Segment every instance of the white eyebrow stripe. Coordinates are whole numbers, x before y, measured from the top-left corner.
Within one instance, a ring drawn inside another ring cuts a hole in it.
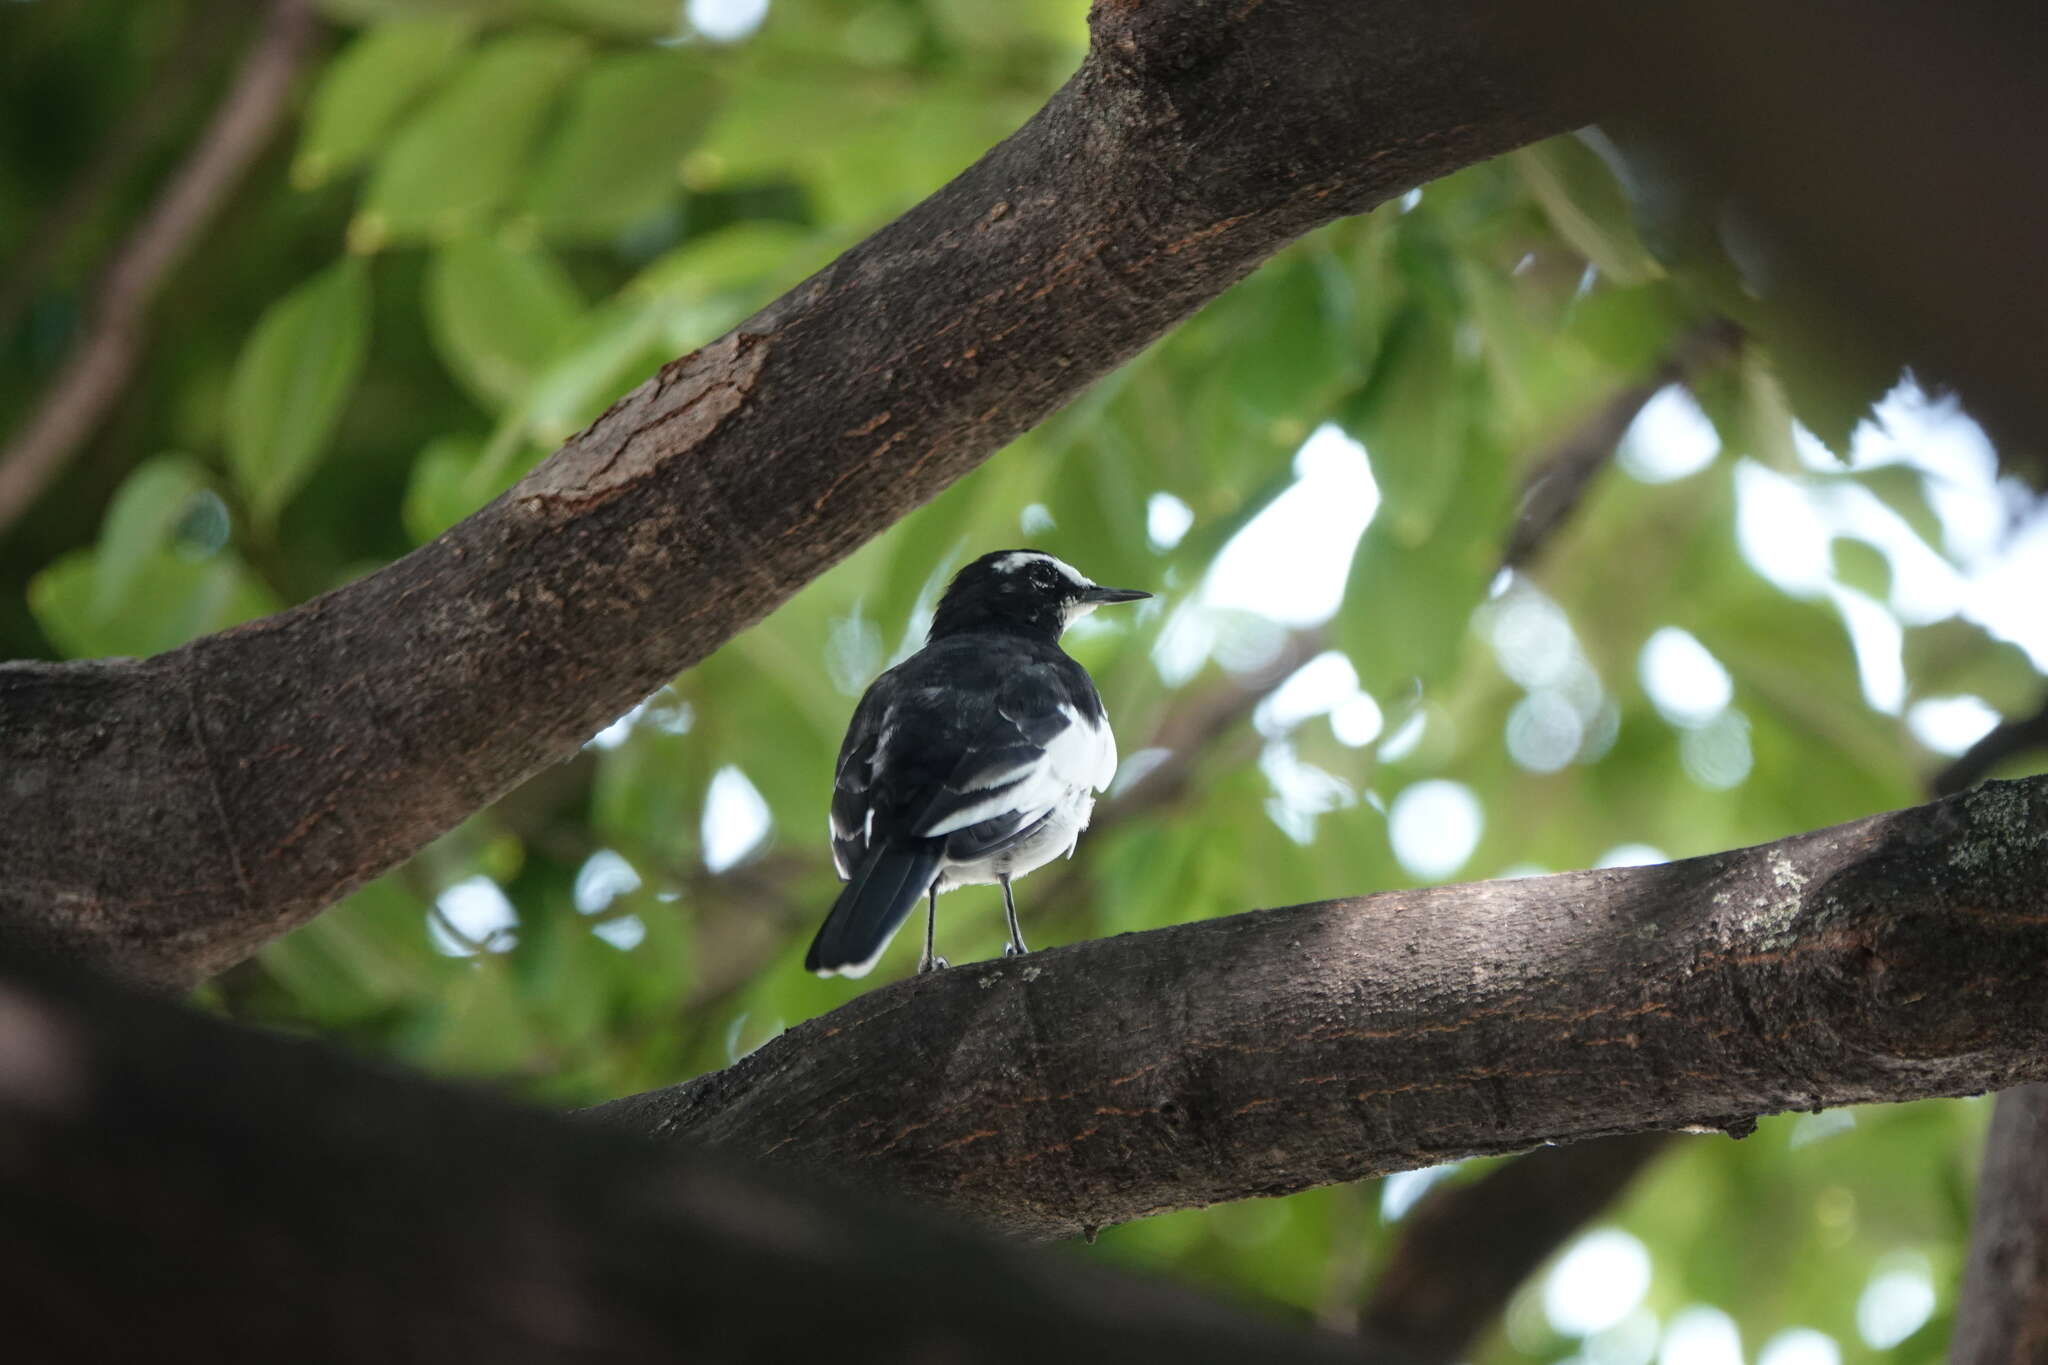
[[[1034,551],[1014,551],[996,560],[992,567],[998,571],[1007,573],[1016,572],[1033,563],[1046,563],[1058,570],[1077,587],[1085,588],[1095,586],[1093,582],[1070,565],[1050,554]]]

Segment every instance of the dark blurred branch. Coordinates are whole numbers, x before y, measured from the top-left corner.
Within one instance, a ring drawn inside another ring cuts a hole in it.
[[[2038,1083],[2005,1091],[1997,1100],[1979,1180],[1976,1215],[1960,1297],[1949,1365],[2037,1365],[2048,1358],[2048,1086]]]
[[[1436,1187],[1408,1215],[1359,1320],[1360,1336],[1373,1352],[1420,1365],[1446,1365],[1471,1357],[1472,1348],[1501,1315],[1515,1291],[1544,1262],[1611,1203],[1675,1138],[1669,1133],[1647,1132],[1597,1139],[1529,1152],[1473,1181]]]
[[[197,1359],[226,1362],[313,1360],[343,1365],[486,1360],[498,1365],[712,1361],[757,1365],[803,1360],[1032,1362],[1100,1358],[1154,1365],[1345,1361],[1343,1341],[1269,1324],[1099,1265],[1058,1260],[929,1221],[895,1203],[854,1197],[707,1153],[670,1150],[420,1079],[27,965],[0,955],[0,1300],[10,1359],[46,1365]]]
[[[50,479],[98,427],[123,394],[137,359],[147,310],[162,283],[281,124],[292,86],[310,47],[316,24],[311,0],[277,0],[212,121],[145,217],[119,248],[99,288],[87,328],[42,401],[0,453],[0,532],[24,513]]]
[[[1739,350],[1744,336],[1734,323],[1715,319],[1685,336],[1643,381],[1621,389],[1535,461],[1525,483],[1519,514],[1503,558],[1503,568],[1524,569],[1539,555],[1557,531],[1574,514],[1596,476],[1608,465],[1628,428],[1653,397],[1671,383],[1691,383],[1702,371],[1725,362]]]
[[[733,1066],[685,1085],[600,1105],[592,1116],[665,1139],[708,1145],[924,1200],[1021,1235],[1060,1236],[1166,1211],[1588,1137],[1696,1126],[1745,1131],[1762,1112],[1978,1092],[2048,1078],[2048,1003],[2035,965],[2048,955],[2048,778],[1990,785],[1948,800],[1743,850],[1662,865],[1403,891],[1209,919],[952,969],[879,988],[782,1034]]]
[[[1905,361],[1926,386],[1952,387],[1994,436],[2003,468],[2048,477],[2048,389],[2040,375],[2040,322],[2048,313],[2048,270],[2041,269],[2040,225],[2048,220],[2048,177],[2017,170],[2038,163],[2048,132],[2040,58],[2048,32],[2041,6],[1982,0],[1936,5],[1787,5],[1778,0],[1646,5],[1625,0],[1569,0],[1542,10],[1557,57],[1570,45],[1581,53],[1571,77],[1584,81],[1604,107],[1635,110],[1678,155],[1648,188],[1658,200],[1682,194],[1691,210],[1685,229],[1712,240],[1719,206],[1734,205],[1745,226],[1744,256],[1767,264],[1767,304],[1822,294],[1834,316],[1820,343],[1863,372],[1871,397],[1893,377],[1875,366]],[[1602,30],[1588,42],[1583,23]]]
[[[1931,783],[1931,790],[1938,795],[1949,795],[1977,784],[2008,759],[2033,750],[2048,749],[2048,701],[2040,709],[2028,716],[1999,724],[1938,773]]]

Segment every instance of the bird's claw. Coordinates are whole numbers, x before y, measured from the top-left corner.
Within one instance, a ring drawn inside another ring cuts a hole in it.
[[[1019,944],[1011,943],[1005,945],[1003,952],[1005,958],[1024,956],[1029,950]]]
[[[918,974],[922,975],[930,972],[948,969],[950,964],[945,958],[935,956],[921,961],[918,968]]]

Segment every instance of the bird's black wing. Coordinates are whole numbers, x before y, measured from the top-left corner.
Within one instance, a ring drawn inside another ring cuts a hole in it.
[[[839,756],[830,821],[835,863],[847,883],[813,944],[805,966],[822,974],[864,975],[947,862],[973,862],[1008,848],[1038,830],[1077,789],[1106,787],[1115,769],[1115,751],[1099,698],[1084,671],[1054,645],[970,633],[938,641],[877,680],[857,707]]]
[[[882,736],[882,719],[888,708],[890,689],[884,686],[890,675],[886,674],[864,696],[851,719],[835,767],[835,784],[830,811],[829,834],[836,869],[842,881],[850,879],[864,860],[872,837],[875,794],[875,760]]]
[[[880,696],[875,715],[855,717],[859,738],[850,734],[837,792],[845,802],[835,806],[835,834],[858,827],[873,839],[944,839],[946,857],[955,862],[981,859],[1025,838],[1077,789],[1103,789],[1115,772],[1116,754],[1099,698],[1085,672],[1054,645],[969,634],[944,640],[913,657],[878,683],[861,709]]]

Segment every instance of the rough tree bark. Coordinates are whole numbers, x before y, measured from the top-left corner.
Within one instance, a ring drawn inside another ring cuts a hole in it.
[[[1536,81],[1491,3],[1360,6],[1341,0],[1177,0],[1142,5],[1106,0],[1094,7],[1090,56],[1040,113],[948,186],[715,344],[666,366],[500,500],[401,562],[306,605],[146,661],[0,665],[0,773],[6,773],[0,923],[142,981],[181,986],[244,957],[550,763],[920,501],[925,500],[1304,232],[1442,174],[1578,122],[1587,110]]]
[[[2048,1077],[2048,779],[2031,779],[1762,846],[1672,864],[1383,894],[1215,919],[951,970],[881,988],[789,1031],[725,1071],[589,1111],[615,1124],[917,1196],[1020,1236],[1058,1237],[1159,1212],[1624,1131],[1695,1126],[1745,1131],[1759,1113],[1985,1091]]]
[[[1979,1181],[1979,1197],[1950,1356],[1951,1365],[2034,1365],[2048,1358],[2048,1085],[2036,1084],[2013,1089],[1998,1098]]]

